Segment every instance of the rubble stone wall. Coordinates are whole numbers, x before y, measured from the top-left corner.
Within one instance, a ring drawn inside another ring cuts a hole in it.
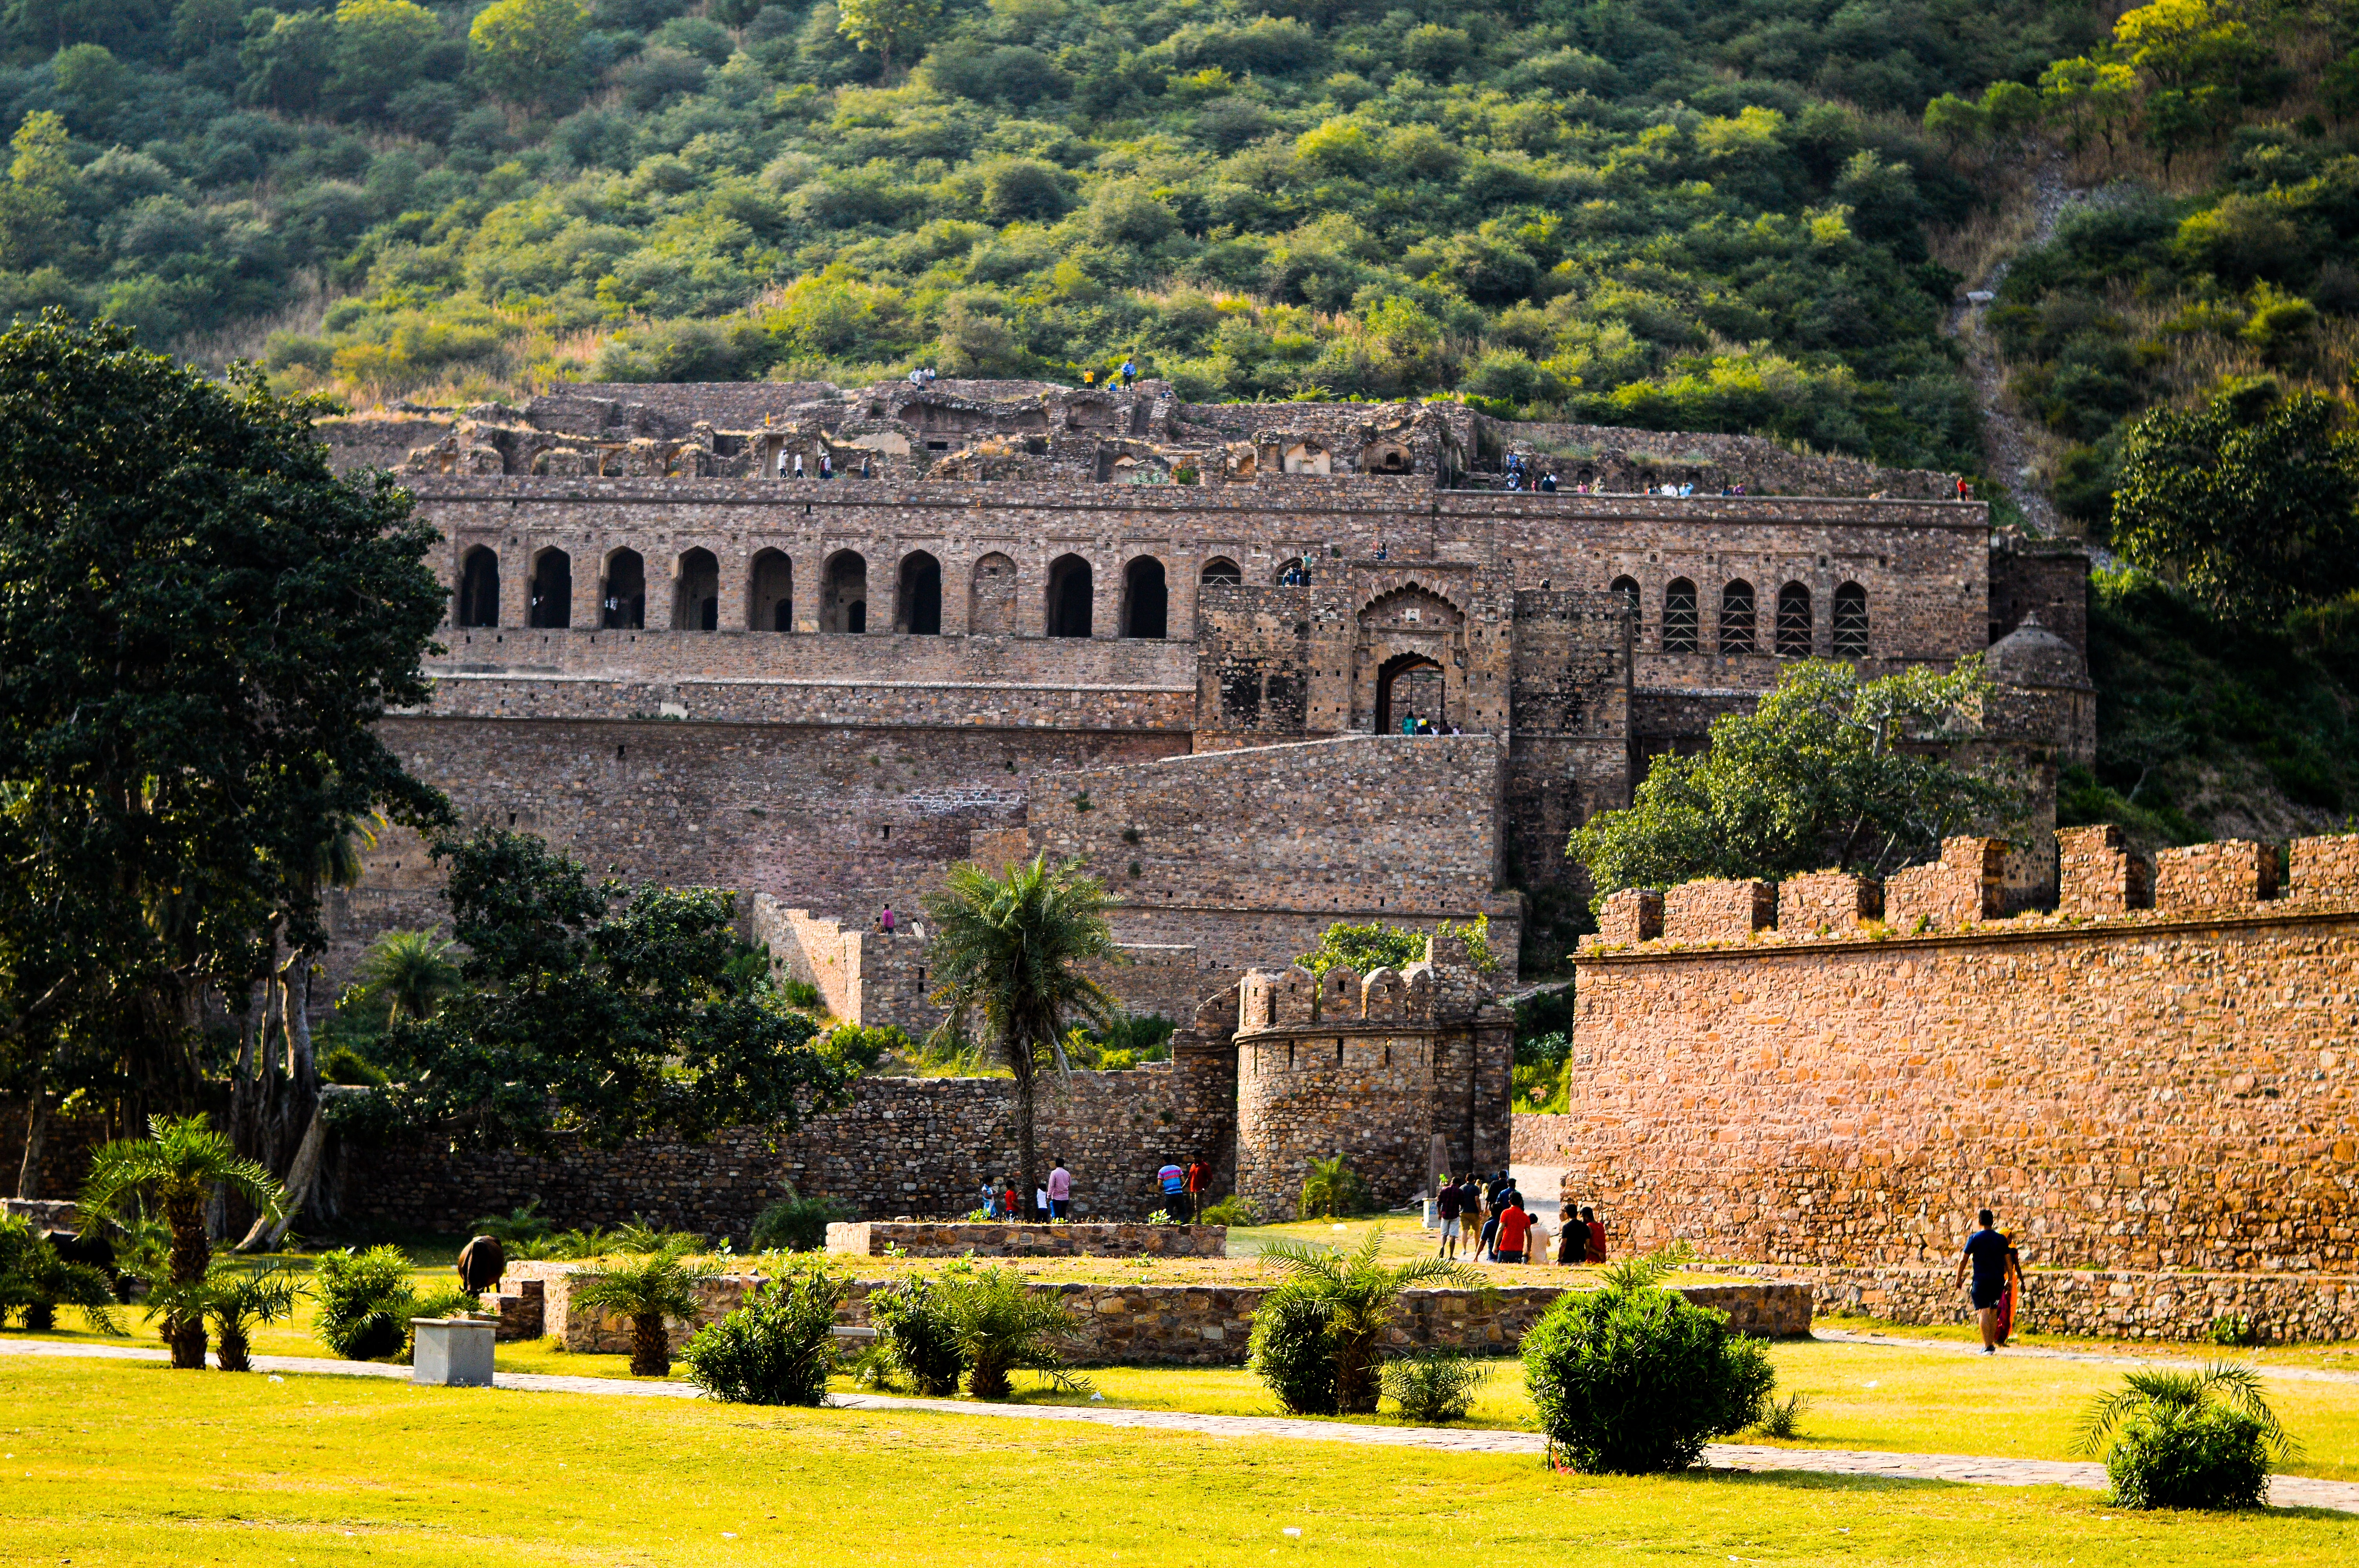
[[[1978,1206],[1993,1207],[2035,1266],[2103,1270],[2351,1273],[2359,1258],[2359,1096],[2352,1045],[2359,1008],[2359,883],[2294,899],[2089,918],[2028,915],[1913,936],[1889,930],[1761,933],[1749,942],[1687,948],[1669,942],[1585,946],[1578,958],[1573,1118],[1517,1119],[1518,1158],[1566,1169],[1565,1191],[1641,1249],[1681,1238],[1708,1256],[1811,1267],[1919,1267],[1949,1260]],[[2240,852],[2202,861],[2241,867],[2248,893],[2259,884],[2261,856]],[[2310,865],[2343,864],[2339,844],[2296,850]],[[1980,867],[1948,866],[1963,889]]]
[[[860,1257],[886,1256],[889,1249],[911,1257],[1099,1257],[1217,1258],[1225,1256],[1226,1227],[1180,1223],[1050,1224],[861,1221],[831,1223],[826,1233],[828,1252]],[[1166,1212],[1175,1211],[1179,1204],[1166,1202]]]

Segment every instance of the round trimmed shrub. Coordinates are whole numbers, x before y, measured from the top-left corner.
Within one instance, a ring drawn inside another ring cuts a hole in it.
[[[715,1400],[753,1404],[816,1406],[821,1403],[835,1359],[832,1335],[836,1309],[845,1292],[844,1281],[821,1268],[792,1274],[757,1286],[740,1307],[698,1332],[682,1352],[690,1381]]]
[[[1674,1292],[1651,1285],[1612,1285],[1596,1292],[1563,1296],[1525,1338],[1526,1378],[1554,1457],[1582,1472],[1635,1474],[1673,1471],[1695,1465],[1707,1440],[1739,1432],[1756,1422],[1776,1380],[1764,1344],[1732,1333],[1724,1314],[1696,1305]]]
[[[2128,1420],[2105,1459],[2115,1503],[2127,1509],[2238,1509],[2264,1506],[2271,1466],[2263,1423],[2241,1411],[2215,1405],[2190,1410],[2163,1408]]]
[[[1289,1413],[1329,1415],[1339,1413],[1336,1346],[1331,1329],[1332,1315],[1328,1304],[1296,1285],[1282,1285],[1264,1298],[1255,1313],[1249,1345],[1252,1368]]]
[[[398,1355],[408,1342],[408,1322],[416,1303],[411,1260],[397,1248],[385,1244],[356,1254],[349,1250],[323,1253],[316,1261],[311,1290],[318,1307],[314,1325],[317,1336],[339,1357],[354,1360],[372,1360]]]

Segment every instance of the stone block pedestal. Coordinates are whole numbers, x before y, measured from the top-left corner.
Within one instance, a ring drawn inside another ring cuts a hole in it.
[[[444,1319],[420,1318],[411,1320],[414,1336],[412,1382],[419,1385],[464,1387],[490,1387],[494,1379],[494,1350],[495,1324],[488,1318],[463,1317]]]

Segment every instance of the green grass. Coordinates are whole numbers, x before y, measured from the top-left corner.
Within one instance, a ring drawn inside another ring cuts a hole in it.
[[[1006,1422],[897,1411],[788,1411],[413,1387],[355,1379],[180,1374],[140,1364],[0,1362],[0,1532],[10,1562],[95,1565],[473,1563],[764,1564],[1245,1563],[1268,1559],[1368,1565],[1445,1558],[1540,1564],[1630,1562],[1933,1564],[2342,1563],[2359,1555],[2359,1519],[2320,1513],[2136,1516],[2109,1509],[2094,1494],[1781,1475],[1606,1478],[1552,1475],[1523,1457],[1375,1450],[1262,1440],[1177,1442],[1169,1434],[1093,1428],[1009,1429]]]

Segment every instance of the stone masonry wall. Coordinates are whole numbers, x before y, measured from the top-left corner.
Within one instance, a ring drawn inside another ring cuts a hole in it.
[[[2086,918],[2029,915],[1914,936],[1875,932],[1765,933],[1742,945],[1684,948],[1667,943],[1581,952],[1572,1063],[1584,1112],[1553,1149],[1543,1127],[1517,1128],[1520,1158],[1566,1167],[1565,1188],[1641,1249],[1680,1237],[1712,1256],[1800,1266],[1924,1266],[1947,1260],[1978,1206],[1994,1207],[2034,1265],[2116,1270],[2350,1273],[2359,1258],[2359,1115],[2352,1041],[2359,1027],[2359,883],[2310,898]],[[2259,859],[2239,850],[2226,859],[2256,888]],[[2343,863],[2332,839],[2300,857],[2312,865]]]
[[[889,1250],[910,1257],[1095,1257],[1224,1258],[1226,1227],[1179,1223],[1056,1224],[859,1221],[830,1223],[825,1245],[829,1253],[859,1257],[886,1256]],[[1166,1203],[1166,1213],[1179,1206]]]
[[[981,1185],[1017,1172],[1008,1080],[993,1078],[864,1078],[849,1108],[812,1117],[772,1148],[756,1130],[728,1130],[703,1145],[643,1141],[605,1152],[561,1143],[546,1157],[505,1151],[451,1153],[429,1146],[350,1147],[343,1161],[342,1208],[355,1222],[450,1235],[478,1217],[538,1197],[542,1214],[560,1227],[613,1225],[642,1215],[652,1224],[745,1239],[756,1217],[790,1180],[803,1195],[832,1198],[865,1218],[960,1217],[979,1206]],[[1168,1160],[1185,1165],[1199,1158],[1219,1169],[1234,1121],[1234,1084],[1214,1061],[1043,1078],[1036,1103],[1042,1177],[1059,1154],[1073,1172],[1076,1215],[1095,1219],[1140,1220],[1165,1205],[1154,1173]]]
[[[1068,1363],[1081,1367],[1143,1362],[1238,1366],[1246,1360],[1252,1318],[1268,1287],[1039,1282],[1030,1287],[1034,1293],[1060,1296],[1080,1322],[1079,1331],[1064,1346]],[[1386,1336],[1392,1349],[1440,1345],[1491,1356],[1509,1354],[1564,1291],[1562,1285],[1537,1283],[1484,1291],[1415,1288],[1399,1295],[1401,1312]],[[574,1352],[614,1353],[628,1349],[628,1324],[572,1305],[572,1284],[587,1271],[582,1264],[511,1262],[501,1288],[513,1292],[526,1279],[543,1282],[545,1332]],[[1768,1282],[1679,1287],[1690,1301],[1727,1314],[1737,1331],[1767,1337],[1792,1337],[1809,1334],[1812,1292],[1808,1285]],[[697,1287],[701,1309],[694,1323],[670,1322],[675,1352],[694,1329],[737,1308],[759,1282],[759,1276],[737,1275],[709,1279]],[[867,1296],[882,1281],[853,1281],[837,1318],[846,1325],[867,1325]]]

